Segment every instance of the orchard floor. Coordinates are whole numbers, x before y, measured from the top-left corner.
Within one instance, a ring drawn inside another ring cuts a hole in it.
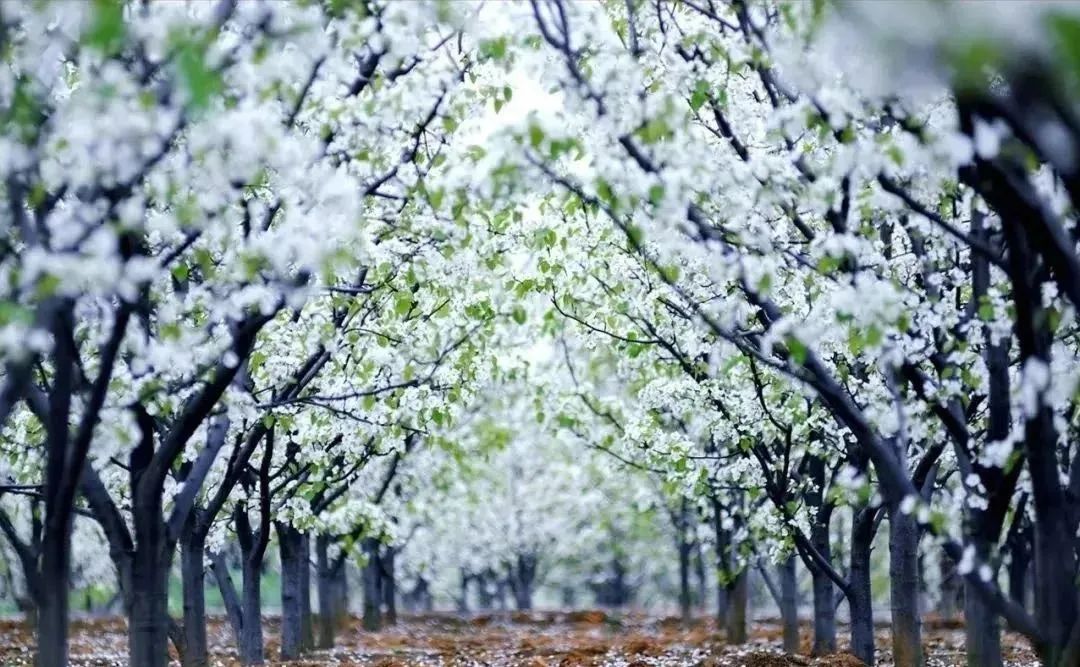
[[[727,646],[711,620],[700,620],[685,629],[676,620],[634,615],[616,616],[593,612],[476,615],[465,619],[449,615],[405,616],[398,625],[377,633],[364,633],[354,617],[340,634],[338,649],[315,652],[302,661],[283,663],[298,667],[347,666],[394,667],[476,666],[569,667],[854,667],[863,663],[844,653],[818,658],[780,654],[780,627],[773,621],[754,622],[749,643],[739,647]],[[108,667],[125,665],[125,622],[117,618],[77,620],[72,633],[72,665],[76,667]],[[928,619],[924,632],[930,666],[964,665],[962,626]],[[0,621],[0,664],[4,667],[31,666],[33,651],[32,637],[19,621]],[[212,664],[228,667],[239,666],[225,622],[219,618],[210,620]],[[1013,635],[1005,635],[1007,666],[1038,665],[1028,646]],[[878,665],[891,666],[887,627],[880,627]],[[269,657],[276,658],[278,646],[276,618],[265,621]],[[803,626],[803,652],[808,652],[810,627]]]

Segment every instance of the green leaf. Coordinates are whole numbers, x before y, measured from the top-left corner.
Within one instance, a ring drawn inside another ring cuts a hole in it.
[[[513,308],[512,313],[512,317],[516,323],[520,325],[526,323],[527,315],[525,310],[522,306],[518,305]]]
[[[208,107],[213,97],[221,92],[223,88],[223,83],[220,73],[207,65],[205,58],[206,52],[206,45],[197,40],[188,39],[181,42],[177,51],[176,63],[180,77],[189,95],[191,106],[196,109],[204,109]]]
[[[894,144],[891,144],[886,147],[885,151],[888,157],[898,166],[902,166],[904,161],[904,156],[902,150]]]
[[[0,325],[5,325],[17,322],[23,324],[30,324],[33,320],[33,314],[29,309],[13,301],[0,301]]]
[[[659,206],[663,201],[665,194],[665,187],[661,184],[654,184],[649,188],[648,195],[650,203],[654,206]]]
[[[698,80],[692,93],[690,99],[690,106],[694,111],[698,111],[708,99],[709,84],[703,80]]]
[[[429,202],[434,209],[440,209],[443,202],[445,194],[445,189],[439,188],[428,192],[428,196]]]
[[[535,287],[535,280],[531,279],[527,279],[519,282],[515,287],[515,294],[519,300],[522,298]]]
[[[883,332],[875,325],[871,325],[866,333],[866,343],[870,346],[877,346],[883,341]]]
[[[126,31],[123,15],[123,0],[94,0],[92,10],[92,16],[90,24],[83,36],[83,43],[108,55],[118,52],[122,47]]]
[[[481,56],[495,60],[501,60],[506,57],[508,42],[506,37],[500,37],[495,39],[485,40],[480,43],[479,49]]]
[[[800,365],[804,364],[807,358],[808,352],[808,348],[800,340],[793,336],[788,336],[786,340],[786,345],[792,360],[796,363]]]
[[[663,117],[658,117],[651,120],[636,133],[646,144],[655,144],[669,137],[674,133]]]
[[[596,184],[596,191],[599,198],[608,205],[613,207],[616,201],[615,196],[610,184],[605,179],[599,179]]]
[[[396,314],[402,316],[407,315],[412,309],[414,305],[414,300],[410,294],[401,294],[396,300],[394,308]]]
[[[539,149],[545,137],[543,130],[538,125],[530,125],[528,132],[529,134],[529,142],[531,147],[535,149]]]
[[[35,287],[35,292],[38,299],[46,299],[56,294],[60,286],[61,282],[60,278],[50,273],[43,274]]]
[[[1073,68],[1073,74],[1080,74],[1080,18],[1067,12],[1053,13],[1047,20],[1050,31],[1054,38],[1055,45],[1058,51],[1063,57],[1060,62]]]

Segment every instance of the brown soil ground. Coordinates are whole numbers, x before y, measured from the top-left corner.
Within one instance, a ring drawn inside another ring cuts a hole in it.
[[[784,655],[779,650],[781,631],[777,622],[755,622],[748,645],[730,647],[712,621],[705,618],[685,627],[676,620],[629,614],[615,616],[596,610],[570,613],[498,614],[461,617],[437,614],[404,617],[397,625],[374,634],[361,631],[359,619],[351,618],[341,630],[337,649],[314,651],[302,661],[278,663],[277,619],[270,618],[265,621],[269,662],[299,667],[348,666],[392,667],[463,666],[578,667],[856,667],[862,663],[846,652],[842,638],[839,654],[820,657],[809,657],[810,626],[803,627],[802,655]],[[76,667],[111,667],[125,665],[126,625],[122,618],[77,620],[72,630],[72,665]],[[962,623],[927,618],[924,634],[929,667],[965,665]],[[7,667],[33,665],[33,638],[21,622],[0,620],[0,665]],[[212,664],[222,667],[238,666],[230,630],[221,618],[210,620]],[[1009,633],[1004,637],[1006,664],[1015,667],[1038,664],[1028,645]],[[878,629],[878,665],[891,666],[887,626]]]

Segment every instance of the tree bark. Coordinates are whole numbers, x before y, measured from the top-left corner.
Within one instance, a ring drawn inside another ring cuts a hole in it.
[[[1000,638],[1000,626],[997,614],[990,610],[975,591],[971,589],[970,584],[965,584],[964,606],[965,612],[965,646],[967,657],[967,666],[972,667],[1001,667],[1003,663]]]
[[[706,566],[701,540],[695,538],[694,543],[694,569],[696,581],[696,593],[694,603],[695,608],[700,610],[704,608],[707,598],[707,590],[708,588]]]
[[[941,590],[937,610],[941,618],[952,619],[956,617],[958,610],[958,605],[963,587],[963,583],[956,570],[957,564],[947,554],[942,553],[939,558],[939,574],[941,582]]]
[[[780,592],[780,610],[783,628],[783,645],[786,653],[798,653],[800,643],[799,634],[798,599],[796,572],[796,557],[792,554],[782,562],[777,569]]]
[[[311,548],[310,534],[302,532],[300,548],[300,591],[301,637],[301,651],[307,651],[315,648],[315,643],[311,601],[311,564],[310,560]]]
[[[848,597],[852,654],[871,667],[874,663],[874,629],[871,581],[871,549],[874,531],[874,510],[865,506],[855,510],[851,528],[851,541],[849,559],[849,569],[850,593]]]
[[[251,554],[244,554],[242,569],[243,586],[242,601],[243,622],[241,627],[239,652],[241,660],[245,665],[262,665],[265,659],[261,617],[261,559],[251,558]]]
[[[371,536],[363,539],[363,550],[367,558],[363,571],[363,628],[368,631],[378,631],[382,626],[381,610],[382,593],[381,588],[382,577],[380,559],[380,548],[379,541]]]
[[[242,628],[244,621],[242,603],[231,578],[225,558],[220,553],[211,554],[212,570],[215,576],[230,625],[233,631],[235,644],[239,647],[242,640]]]
[[[68,667],[68,599],[70,575],[70,551],[62,527],[59,534],[52,538],[47,536],[43,543],[42,568],[42,580],[48,583],[42,587],[40,603],[37,620],[37,652],[36,661],[37,667]],[[70,525],[65,534],[70,537]]]
[[[679,597],[680,617],[683,623],[689,623],[691,617],[692,597],[690,585],[691,553],[692,545],[686,538],[684,532],[681,528],[677,534],[677,541],[679,572]]]
[[[809,562],[812,579],[814,622],[814,634],[812,651],[814,655],[822,655],[836,652],[836,612],[834,584],[825,570]],[[810,541],[823,559],[831,563],[831,547],[830,530],[833,507],[825,498],[826,470],[825,462],[821,457],[813,456],[808,461],[808,474],[814,485],[812,490],[807,493],[807,503],[814,511],[814,517],[810,530]]]
[[[919,593],[918,553],[919,529],[914,517],[901,512],[898,503],[890,506],[889,527],[889,542],[890,562],[889,566],[893,654],[895,667],[921,667],[924,663],[921,641],[921,626],[918,597]]]
[[[329,537],[325,535],[320,535],[316,537],[317,581],[317,592],[319,611],[319,628],[318,647],[326,649],[333,648],[335,641],[336,624],[333,595],[333,577],[329,555]]]
[[[711,496],[710,501],[713,513],[713,525],[715,536],[716,566],[717,582],[716,615],[718,625],[726,628],[730,601],[728,585],[729,541],[729,535],[723,526],[722,508],[715,496]]]
[[[333,619],[336,627],[340,629],[347,624],[349,611],[348,598],[348,587],[345,557],[341,555],[331,566],[331,597],[333,605]]]
[[[206,626],[205,595],[204,579],[205,575],[205,534],[201,531],[193,528],[185,527],[185,534],[181,542],[181,571],[183,602],[185,649],[184,667],[207,667],[209,662]],[[190,517],[188,523],[193,521]]]
[[[290,525],[278,522],[276,526],[281,566],[281,638],[280,657],[284,660],[299,658],[303,648],[302,591],[302,569],[308,566],[306,556],[302,551],[303,537],[299,531]]]
[[[745,569],[734,577],[729,590],[726,628],[727,632],[727,643],[735,645],[743,644],[747,642],[747,638],[748,573]]]
[[[132,566],[130,605],[128,611],[129,641],[129,664],[150,667],[166,667],[168,663],[168,641],[169,621],[167,601],[167,588],[172,554],[166,548],[165,525],[161,518],[161,498],[157,493],[137,494],[132,510],[136,545]]]
[[[509,569],[508,583],[514,596],[516,608],[520,611],[528,611],[532,609],[532,595],[537,563],[537,556],[530,554],[518,554],[514,563]]]
[[[396,549],[388,546],[381,558],[381,573],[382,577],[381,588],[385,610],[384,620],[386,625],[397,625],[397,592],[395,567],[396,563]]]

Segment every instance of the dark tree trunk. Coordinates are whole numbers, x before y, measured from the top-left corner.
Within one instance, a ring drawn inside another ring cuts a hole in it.
[[[333,563],[331,569],[331,597],[334,623],[337,630],[345,627],[348,621],[349,608],[348,597],[348,586],[345,557],[341,555]]]
[[[167,591],[171,554],[166,548],[165,525],[161,518],[161,497],[153,492],[142,498],[136,497],[132,510],[136,545],[132,566],[130,605],[128,612],[129,640],[129,664],[150,667],[165,667],[168,663],[168,641],[169,621],[167,599]]]
[[[493,608],[495,599],[494,592],[491,588],[491,580],[492,576],[490,572],[485,572],[476,576],[474,580],[477,596],[477,609],[487,611]],[[512,580],[509,585],[513,586]]]
[[[532,609],[532,596],[537,564],[537,556],[528,554],[519,554],[514,565],[511,569],[511,574],[509,581],[514,596],[517,609],[521,611],[527,611]]]
[[[333,574],[329,554],[330,538],[325,535],[320,535],[316,538],[317,566],[317,592],[319,611],[319,628],[318,647],[326,649],[334,647],[336,627]]]
[[[965,584],[964,604],[965,608],[965,646],[967,657],[967,666],[972,667],[1001,667],[1003,663],[1000,638],[1000,626],[998,616],[984,604],[978,593],[971,589],[970,584]]]
[[[691,552],[692,546],[680,529],[678,536],[679,588],[679,597],[680,617],[683,623],[688,623],[691,617],[692,597],[690,585]]]
[[[783,561],[777,568],[780,592],[780,610],[783,627],[783,644],[785,652],[792,653],[798,652],[800,644],[799,637],[798,599],[796,572],[796,559],[793,554]]]
[[[462,569],[460,577],[460,581],[459,596],[456,601],[456,608],[459,613],[468,613],[468,584],[470,580],[470,576]]]
[[[303,648],[302,591],[303,580],[302,570],[308,566],[307,558],[302,549],[304,536],[295,528],[283,523],[276,523],[281,567],[281,640],[280,655],[282,660],[299,658]]]
[[[215,576],[230,625],[232,629],[235,643],[239,646],[241,642],[241,634],[243,623],[243,614],[242,603],[231,578],[225,558],[220,554],[211,554],[212,564],[212,570]]]
[[[889,565],[893,655],[895,667],[920,667],[924,664],[921,641],[921,625],[919,609],[919,583],[918,560],[919,529],[914,517],[902,513],[897,503],[890,507],[889,526],[889,543],[890,561]]]
[[[734,577],[729,589],[726,630],[727,630],[727,642],[734,645],[745,644],[747,639],[748,573],[745,569]]]
[[[185,647],[185,656],[184,667],[206,667],[209,663],[206,621],[204,580],[205,572],[205,533],[191,525],[194,520],[189,517],[181,543],[181,572],[183,604]]]
[[[694,568],[696,580],[696,598],[694,602],[695,607],[699,609],[703,608],[706,603],[707,597],[707,577],[705,559],[702,545],[700,540],[695,539],[694,558]]]
[[[1027,606],[1027,581],[1029,572],[1030,556],[1030,528],[1023,519],[1014,519],[1014,526],[1010,533],[1007,541],[1009,552],[1008,581],[1010,598],[1023,606]]]
[[[811,566],[814,616],[814,634],[812,651],[814,655],[822,655],[836,652],[836,611],[834,585],[827,572],[821,567]],[[815,515],[810,531],[810,542],[824,560],[831,563],[831,548],[830,529],[833,507],[823,496],[826,482],[826,467],[823,458],[815,456],[809,459],[808,474],[814,485],[813,490],[807,494],[808,505],[814,509]]]
[[[43,544],[42,565],[41,569],[43,585],[37,620],[37,667],[68,667],[68,599],[70,575],[70,521],[66,527],[57,527],[53,536],[47,529]]]
[[[434,601],[432,592],[425,581],[425,587],[423,593],[423,598],[422,607],[426,612],[430,612],[434,611]]]
[[[384,619],[386,625],[397,625],[397,597],[396,574],[395,570],[396,552],[395,548],[389,546],[381,558],[381,570],[382,580],[381,587],[385,612]]]
[[[874,665],[874,630],[871,581],[871,549],[874,531],[874,510],[868,507],[863,507],[855,510],[851,530],[851,541],[849,559],[849,569],[850,593],[848,597],[851,637],[851,650],[854,655],[868,665]]]
[[[723,525],[723,518],[720,504],[714,495],[710,500],[713,512],[713,525],[715,537],[717,584],[716,612],[717,624],[722,627],[726,627],[729,607],[730,603],[728,585],[729,571],[728,564],[729,536]]]
[[[262,665],[265,660],[264,642],[262,628],[261,589],[262,565],[272,523],[269,516],[267,481],[271,451],[267,450],[260,471],[261,518],[258,529],[253,529],[249,521],[246,507],[238,504],[234,509],[234,525],[241,556],[242,591],[238,597],[224,558],[219,554],[214,555],[213,567],[237,641],[240,660],[244,665]]]
[[[382,577],[380,559],[380,545],[377,539],[369,537],[363,539],[363,550],[367,558],[363,571],[363,628],[368,631],[378,631],[382,626],[381,609],[382,593],[381,589]]]
[[[508,579],[504,578],[501,578],[497,581],[495,594],[499,611],[504,611],[509,610],[509,603],[507,594],[510,587]]]
[[[310,537],[308,533],[302,533],[300,547],[300,591],[301,637],[301,650],[306,651],[315,648],[314,632],[311,601],[311,564],[310,560],[311,548]]]
[[[1035,513],[1034,530],[1035,602],[1036,620],[1044,638],[1038,649],[1040,659],[1047,665],[1080,664],[1076,643],[1080,637],[1071,637],[1077,616],[1077,588],[1075,584],[1075,528],[1070,522],[1068,502],[1061,480],[1057,431],[1054,414],[1047,401],[1039,397],[1035,412],[1024,420],[1024,445]],[[1047,314],[1043,308],[1041,292],[1045,271],[1034,270],[1046,256],[1045,246],[1054,242],[1040,236],[1050,233],[1037,225],[1035,231],[1030,228],[1030,205],[1022,200],[1024,196],[1038,197],[1030,188],[1022,192],[996,174],[986,162],[976,161],[974,168],[961,171],[962,176],[982,190],[988,202],[999,212],[1007,249],[1007,269],[1012,286],[1013,328],[1019,349],[1019,364],[1023,367],[1032,362],[1050,366],[1052,337]],[[1052,275],[1066,294],[1075,295],[1075,286],[1055,271]],[[963,104],[960,109],[962,126],[972,127],[973,109]]]
[[[243,620],[240,633],[239,652],[242,663],[246,665],[258,665],[263,663],[265,659],[261,617],[261,559],[252,558],[250,554],[243,554],[242,577],[243,581],[242,608]]]
[[[941,589],[937,611],[940,616],[946,619],[952,619],[956,617],[962,589],[962,581],[956,570],[957,563],[946,554],[942,553],[939,560],[940,570]]]
[[[563,609],[572,609],[576,607],[576,589],[571,585],[562,586],[561,595],[561,605]]]
[[[41,558],[41,590],[36,657],[37,667],[66,667],[68,662],[68,598],[70,583],[70,545],[73,519],[74,489],[67,486],[78,480],[80,470],[71,470],[73,451],[69,421],[77,352],[69,342],[69,333],[74,331],[73,301],[56,299],[50,306],[54,342],[52,353],[54,376],[48,402],[44,496],[45,514]],[[80,461],[76,464],[80,469],[84,463]],[[74,471],[74,480],[68,481]]]

